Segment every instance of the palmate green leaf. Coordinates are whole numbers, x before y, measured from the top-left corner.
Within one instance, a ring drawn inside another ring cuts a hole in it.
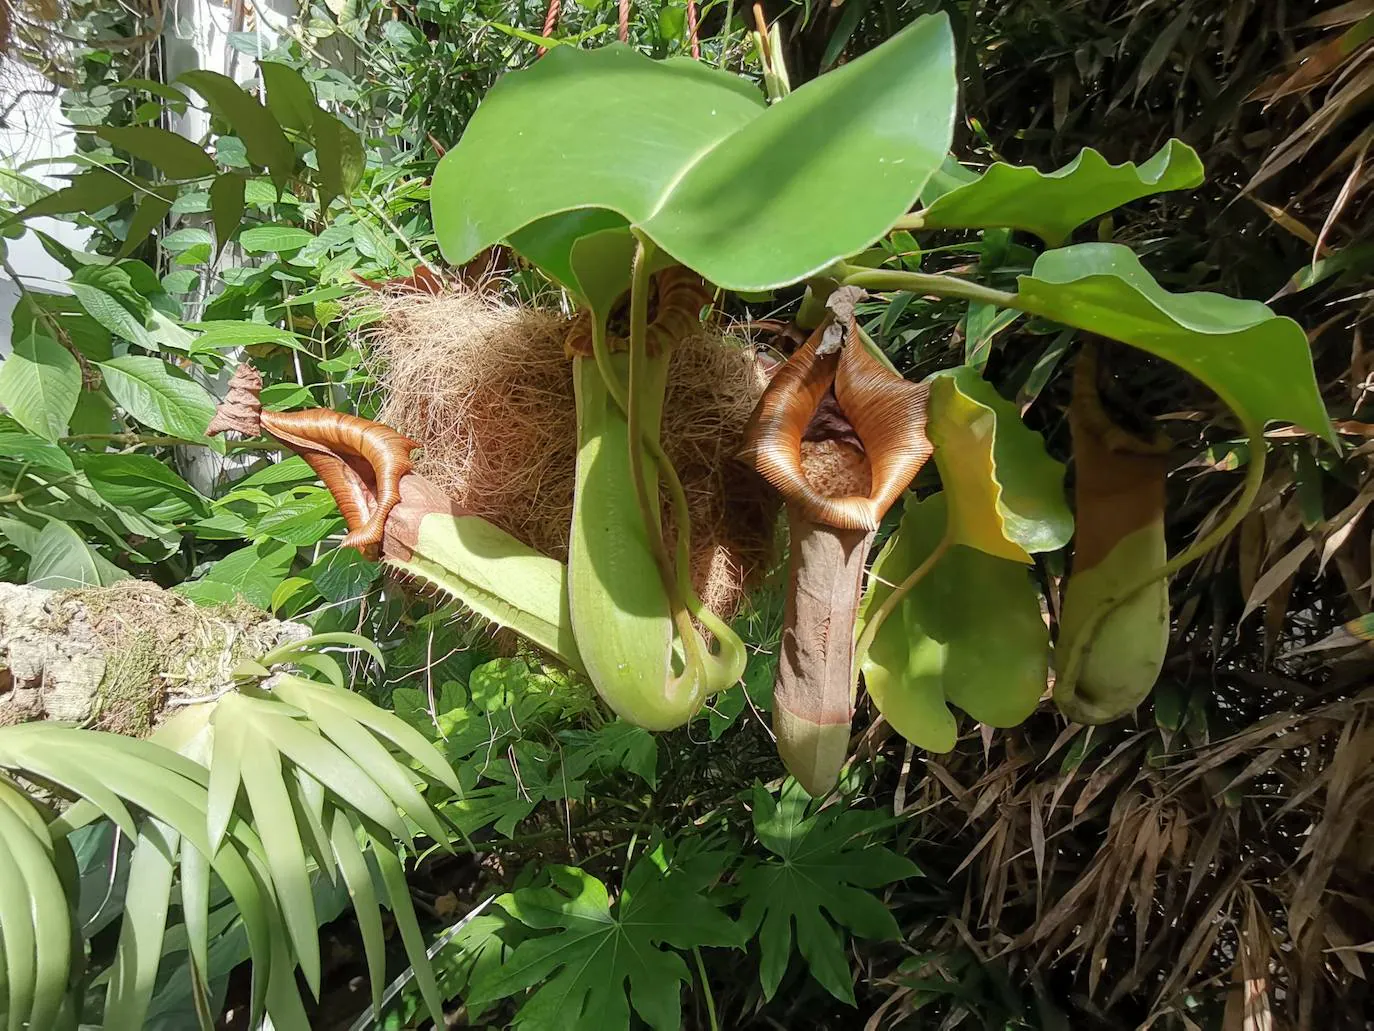
[[[95,130],[95,134],[117,148],[153,165],[172,179],[192,179],[215,175],[216,165],[201,147],[182,136],[157,127],[140,125],[128,126],[100,125]]]
[[[892,727],[915,746],[939,753],[954,748],[959,727],[948,705],[955,705],[980,722],[993,727],[1016,726],[1032,712],[1046,688],[1049,653],[1049,630],[1041,615],[1038,594],[1024,565],[959,544],[937,561],[884,622],[862,662],[867,691]],[[859,633],[865,617],[935,550],[946,529],[946,500],[942,493],[919,503],[909,494],[900,526],[885,544],[873,566],[860,612]]]
[[[1046,453],[1042,439],[1022,422],[1014,404],[1004,399],[973,367],[963,366],[930,376],[930,407],[927,427],[949,506],[949,529],[953,542],[1013,561],[1030,562],[1030,553],[1055,550],[1065,545],[1072,535],[1073,521],[1063,491],[1064,467]]]
[[[1203,167],[1194,149],[1173,138],[1152,157],[1138,166],[1132,162],[1112,166],[1098,151],[1087,147],[1066,166],[1046,174],[1031,168],[996,162],[974,181],[944,193],[919,214],[923,229],[1005,227],[1033,232],[1052,248],[1064,243],[1078,226],[1126,203],[1156,193],[1195,187],[1203,183]]]
[[[583,665],[572,632],[568,610],[567,565],[539,553],[480,517],[431,513],[422,519],[412,556],[408,560],[387,562],[446,591],[482,617],[513,630],[580,672]]]
[[[134,904],[126,905],[108,987],[104,1015],[106,1027],[142,1028],[155,985],[166,928],[174,875],[181,836],[158,820],[143,820],[132,856],[126,895]]]
[[[66,523],[56,519],[50,519],[36,537],[30,557],[28,579],[29,585],[50,590],[64,590],[105,586],[130,578],[129,574],[100,555],[74,530]]]
[[[753,823],[760,842],[775,858],[752,860],[736,875],[737,892],[744,900],[740,921],[746,935],[758,934],[761,953],[760,978],[766,999],[772,997],[785,974],[791,956],[794,924],[797,946],[814,977],[836,998],[854,1005],[852,982],[840,927],[859,937],[896,941],[900,932],[888,908],[868,890],[922,873],[912,861],[874,842],[886,821],[876,813],[831,806],[809,814],[810,797],[790,778],[776,800],[758,783],[753,788]]]
[[[469,991],[470,1005],[515,995],[539,986],[523,1004],[514,1021],[516,1027],[570,1031],[618,1031],[631,1027],[631,1009],[655,1031],[676,1031],[681,1025],[680,985],[691,981],[687,965],[675,950],[703,946],[740,946],[739,932],[707,890],[721,875],[728,858],[722,853],[684,849],[676,857],[663,844],[641,858],[629,871],[620,897],[613,905],[604,884],[578,867],[549,865],[550,887],[524,888],[500,897],[496,903],[529,928],[553,932],[521,941],[500,967],[479,973]]]
[[[507,75],[490,91],[458,144],[440,161],[431,199],[439,241],[449,262],[462,263],[481,250],[548,216],[579,209],[608,209],[645,233],[673,258],[730,290],[761,290],[791,283],[873,243],[910,206],[949,148],[956,96],[953,41],[945,15],[922,17],[878,48],[797,90],[770,108],[744,80],[682,59],[654,62],[618,45],[592,51],[557,48],[531,68]]]
[[[289,177],[295,162],[294,151],[277,121],[267,109],[228,77],[212,71],[199,69],[183,73],[179,78],[202,96],[213,113],[225,121],[236,135],[243,141],[249,161],[267,169],[279,192]]]
[[[1243,420],[1258,427],[1269,421],[1295,422],[1333,444],[1337,442],[1317,385],[1306,335],[1294,320],[1276,315],[1264,304],[1201,291],[1173,295],[1159,286],[1128,247],[1098,242],[1050,250],[1039,257],[1030,276],[1019,277],[1018,298],[1035,314],[1136,346],[1175,364],[1207,385]]]
[[[66,992],[72,943],[71,910],[54,862],[52,841],[32,817],[37,813],[21,815],[20,806],[31,808],[9,785],[0,784],[6,798],[0,805],[0,934],[3,938],[8,1001],[8,1025],[11,1030],[53,1027]]]
[[[188,440],[204,443],[204,432],[214,412],[215,402],[204,388],[161,359],[148,356],[126,355],[98,364],[109,392],[130,417],[156,430]]]
[[[30,432],[53,443],[66,434],[80,392],[82,378],[79,365],[71,353],[48,334],[35,332],[14,340],[12,351],[0,364],[0,401],[13,419]]]

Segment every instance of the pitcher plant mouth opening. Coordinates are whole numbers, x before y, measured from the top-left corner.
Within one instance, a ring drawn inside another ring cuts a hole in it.
[[[925,433],[928,386],[907,381],[878,360],[861,335],[853,309],[863,291],[848,286],[835,292],[827,303],[831,313],[772,378],[747,429],[744,457],[784,497],[791,536],[789,582],[774,700],[774,728],[785,765],[809,793],[819,796],[834,786],[846,756],[854,703],[854,633],[868,553],[880,521],[917,475],[933,449]]]

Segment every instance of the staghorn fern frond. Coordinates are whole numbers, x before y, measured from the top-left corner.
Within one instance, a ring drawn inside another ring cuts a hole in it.
[[[280,663],[325,676],[329,684],[284,672],[261,684],[246,681],[213,702],[184,707],[146,741],[47,722],[0,728],[0,775],[0,1028],[51,1027],[80,1009],[75,967],[82,952],[72,916],[78,890],[68,833],[104,817],[134,842],[126,907],[104,1001],[105,1027],[141,1027],[154,994],[160,958],[176,944],[187,951],[200,1025],[213,1025],[208,981],[212,871],[227,890],[242,922],[253,970],[252,1023],[266,1013],[278,1029],[308,1029],[309,1021],[294,978],[297,966],[318,997],[321,953],[310,880],[318,876],[346,886],[362,929],[374,1003],[379,1005],[386,972],[380,905],[389,905],[430,1014],[438,1023],[443,1006],[405,880],[402,851],[419,831],[446,847],[452,833],[423,793],[428,787],[457,792],[458,780],[437,749],[400,719],[341,687],[342,671],[335,660],[308,647],[330,644],[375,652],[375,646],[355,635],[325,635],[270,654],[238,674],[255,681]],[[77,801],[54,819],[26,785]],[[182,926],[168,939],[168,913],[178,901]]]

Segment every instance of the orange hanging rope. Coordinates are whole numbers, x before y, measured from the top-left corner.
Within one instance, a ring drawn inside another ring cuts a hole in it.
[[[620,42],[628,44],[630,5],[630,0],[619,0],[619,4],[618,8],[619,16],[618,38]]]
[[[698,36],[697,10],[695,0],[687,0],[686,15],[691,55],[694,60],[700,60],[700,48]]]
[[[551,38],[553,33],[556,29],[561,11],[561,0],[549,0],[542,32],[542,37]],[[537,55],[541,57],[547,52],[548,48],[541,45],[538,49]]]

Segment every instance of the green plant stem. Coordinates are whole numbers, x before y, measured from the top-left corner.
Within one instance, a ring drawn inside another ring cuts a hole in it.
[[[693,953],[697,967],[698,975],[701,984],[706,1006],[710,1031],[719,1031],[719,1025],[713,995],[711,991],[701,952],[699,946],[693,946]]]
[[[928,556],[892,591],[866,620],[865,625],[854,651],[853,681],[856,685],[863,660],[883,623],[910,592],[928,574],[954,543],[952,532],[948,530]]]
[[[675,575],[678,589],[691,616],[711,633],[720,646],[722,655],[730,651],[736,660],[745,654],[743,643],[731,628],[706,607],[697,593],[691,579],[691,559],[692,555],[690,513],[684,487],[676,470],[659,440],[651,438],[642,441],[654,459],[660,476],[668,490],[676,532],[676,562]],[[630,412],[624,388],[611,364],[604,321],[594,315],[592,322],[593,355],[609,394],[629,420]]]
[[[845,265],[842,270],[844,274],[843,283],[874,290],[902,290],[920,294],[985,302],[999,307],[1016,309],[1029,312],[1034,312],[1019,295],[998,290],[951,276],[903,271],[865,268],[860,266]]]
[[[682,640],[685,658],[684,677],[690,681],[692,674],[703,671],[700,639],[691,622],[661,530],[657,498],[650,499],[644,468],[644,451],[645,437],[641,423],[643,366],[647,360],[648,297],[650,286],[650,266],[653,244],[641,238],[637,242],[632,268],[628,384],[626,395],[630,471],[636,498],[644,524],[647,539],[667,595],[674,623]]]
[[[898,219],[893,226],[893,230],[915,231],[924,228],[924,210],[910,213]]]
[[[1163,565],[1143,575],[1115,596],[1103,599],[1086,617],[1058,674],[1053,691],[1056,700],[1071,698],[1078,677],[1098,628],[1109,615],[1139,592],[1160,579],[1166,579],[1212,550],[1226,538],[1249,512],[1263,484],[1266,460],[1266,448],[1262,425],[1242,420],[1250,452],[1250,458],[1240,496],[1230,512],[1212,529]],[[1241,410],[1225,396],[1223,400],[1234,413]]]

